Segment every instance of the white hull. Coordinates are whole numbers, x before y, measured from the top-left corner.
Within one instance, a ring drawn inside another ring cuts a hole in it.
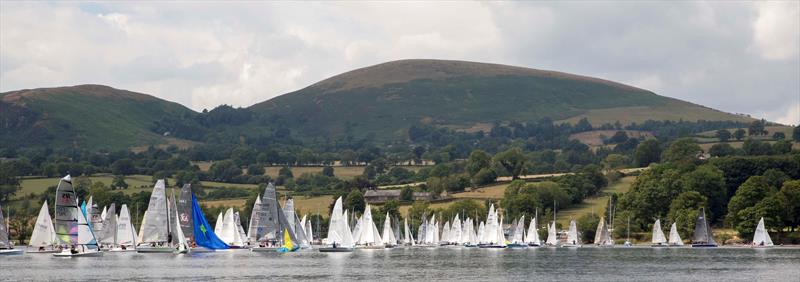
[[[68,251],[64,252],[56,253],[51,254],[55,257],[98,257],[103,255],[103,252],[97,251],[78,253],[74,253],[74,254]]]
[[[171,253],[173,252],[177,249],[173,247],[148,247],[141,246],[136,248],[137,253]]]
[[[25,252],[21,249],[0,249],[0,255],[19,255],[24,253]]]
[[[255,247],[250,249],[253,252],[277,252],[277,250],[281,247]]]
[[[108,251],[110,252],[136,252],[136,249],[133,247],[129,247],[125,249],[119,248],[113,248]]]

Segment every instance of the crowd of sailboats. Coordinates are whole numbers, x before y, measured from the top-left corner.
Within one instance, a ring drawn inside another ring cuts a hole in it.
[[[566,234],[557,232],[555,211],[552,222],[545,223],[547,231],[545,241],[539,237],[540,220],[537,212],[527,224],[525,214],[515,219],[504,229],[502,213],[491,204],[484,222],[459,213],[451,219],[437,219],[436,214],[422,217],[415,235],[406,217],[402,223],[387,212],[380,230],[375,223],[369,204],[357,218],[354,211],[344,210],[341,196],[336,200],[330,215],[327,237],[315,242],[311,219],[307,216],[299,217],[295,211],[293,199],[287,199],[281,208],[275,186],[271,183],[266,186],[264,192],[256,197],[246,230],[242,227],[240,214],[231,208],[219,213],[213,230],[206,219],[189,184],[183,185],[177,197],[173,189],[168,193],[164,180],[158,180],[154,186],[138,233],[132,221],[130,211],[124,203],[118,210],[114,202],[101,210],[91,197],[80,205],[69,175],[59,181],[56,191],[52,218],[48,201],[44,202],[39,212],[27,249],[28,253],[49,253],[62,257],[99,256],[105,251],[115,252],[134,251],[141,253],[177,253],[200,252],[231,249],[248,249],[254,252],[292,252],[300,250],[317,250],[321,252],[349,252],[355,249],[385,249],[397,247],[416,247],[431,248],[456,246],[474,248],[583,247],[575,219],[571,220]],[[675,247],[684,245],[675,222],[671,224],[668,237],[662,230],[661,221],[656,219],[652,228],[651,247]],[[692,240],[692,247],[717,247],[711,228],[705,217],[705,209],[700,209]],[[593,243],[596,247],[615,247],[610,223],[601,217],[597,226]],[[757,225],[752,243],[752,247],[769,247],[774,245],[761,218]],[[14,249],[8,239],[8,224],[0,226],[0,254],[21,254],[21,249]],[[4,219],[0,208],[0,220]],[[629,245],[630,237],[624,245]]]

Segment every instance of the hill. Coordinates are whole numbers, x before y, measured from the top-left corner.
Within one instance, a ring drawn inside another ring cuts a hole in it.
[[[515,121],[522,122],[532,121],[547,117],[557,120],[574,121],[584,116],[597,124],[619,120],[624,123],[639,122],[649,119],[662,120],[748,120],[748,118],[722,112],[676,99],[660,96],[646,90],[602,79],[564,73],[503,65],[460,61],[428,60],[400,60],[376,65],[340,74],[300,90],[276,97],[250,107],[252,111],[278,117],[295,131],[307,136],[341,134],[348,130],[358,133],[373,133],[380,139],[405,139],[405,129],[414,124],[428,124],[465,130],[477,127],[486,127],[486,123]]]
[[[181,143],[179,139],[169,138],[153,132],[149,129],[153,122],[165,116],[178,116],[195,114],[193,111],[179,104],[163,100],[149,95],[98,85],[81,85],[69,87],[45,88],[13,91],[0,94],[0,120],[2,128],[0,135],[0,142],[5,145],[122,149],[132,146],[171,143]]]

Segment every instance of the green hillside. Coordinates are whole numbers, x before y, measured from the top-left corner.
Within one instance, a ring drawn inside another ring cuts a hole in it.
[[[591,120],[637,122],[649,119],[692,120],[744,120],[748,119],[682,101],[657,95],[649,91],[605,80],[557,72],[491,64],[457,61],[425,60],[404,60],[381,64],[338,75],[303,89],[277,97],[250,107],[251,111],[278,116],[300,134],[309,135],[342,134],[348,127],[355,133],[375,133],[378,139],[393,139],[404,138],[406,129],[411,125],[420,123],[457,128],[472,128],[486,123],[513,121],[525,122],[547,117],[557,120],[569,120],[576,117],[587,117]]]
[[[0,135],[0,142],[9,145],[91,148],[125,149],[136,146],[168,143],[170,139],[149,130],[153,122],[164,116],[178,116],[195,114],[191,110],[179,104],[163,100],[147,95],[99,85],[82,85],[70,87],[46,88],[7,92],[0,94],[0,119],[3,129]]]

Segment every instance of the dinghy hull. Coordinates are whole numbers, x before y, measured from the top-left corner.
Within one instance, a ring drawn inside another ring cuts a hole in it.
[[[318,251],[321,252],[351,252],[354,250],[351,248],[338,248],[327,247],[323,248],[319,248]]]
[[[718,247],[717,245],[713,244],[692,244],[692,247],[695,248],[711,248]]]
[[[280,247],[255,247],[250,249],[252,253],[253,252],[277,252],[279,248]]]
[[[510,248],[526,248],[529,246],[525,244],[508,244],[507,247]]]
[[[479,248],[494,248],[498,249],[503,248],[507,248],[507,246],[497,245],[478,245]]]
[[[103,256],[103,252],[95,252],[73,253],[66,251],[68,252],[63,252],[51,254],[55,257],[98,257]]]
[[[173,253],[176,249],[177,248],[169,247],[137,247],[136,250],[137,253]]]
[[[20,255],[24,253],[25,252],[21,249],[1,249],[0,251],[0,255]]]

